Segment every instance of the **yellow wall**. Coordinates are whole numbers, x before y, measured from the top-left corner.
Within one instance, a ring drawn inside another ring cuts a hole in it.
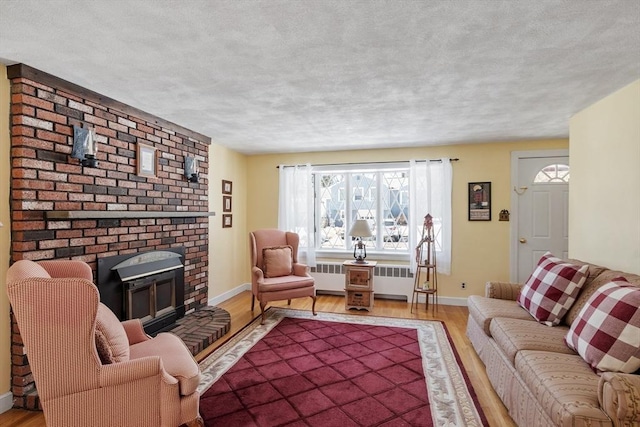
[[[247,160],[246,156],[216,144],[212,143],[209,150],[209,210],[217,214],[209,219],[209,299],[218,296],[247,282],[245,271],[247,267],[248,246],[247,216]],[[222,228],[222,180],[232,181],[232,228]]]
[[[484,283],[488,280],[509,280],[509,222],[498,222],[498,211],[510,208],[510,157],[512,151],[553,149],[568,148],[568,140],[554,140],[494,143],[399,149],[306,153],[248,156],[247,161],[248,171],[247,230],[269,227],[277,227],[278,195],[278,164],[368,162],[448,157],[461,159],[453,164],[453,198],[452,275],[439,277],[439,286],[442,296],[455,297],[465,297],[472,294],[484,294]],[[467,184],[474,181],[492,181],[492,222],[469,222],[467,218]],[[246,257],[244,281],[249,282],[249,262]],[[463,291],[459,285],[464,281],[468,287]]]
[[[640,79],[574,115],[570,121],[571,176],[569,198],[569,251],[571,257],[640,275]]]
[[[0,65],[0,220],[4,225],[0,230],[0,360],[0,395],[10,391],[10,335],[9,304],[6,290],[5,277],[9,265],[10,239],[10,218],[9,203],[10,161],[9,116],[10,85],[6,75],[6,69],[5,65]]]

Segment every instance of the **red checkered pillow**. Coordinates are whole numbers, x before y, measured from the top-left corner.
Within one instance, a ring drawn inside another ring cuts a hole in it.
[[[520,305],[528,311],[538,321],[549,326],[558,325],[575,300],[587,277],[588,265],[580,267],[567,263],[547,252],[539,261],[536,268],[521,290],[517,300]]]
[[[571,326],[565,338],[567,345],[576,351],[593,368],[598,371],[608,371],[628,373],[632,373],[640,368],[640,288],[629,285],[622,277],[600,287],[588,300]]]

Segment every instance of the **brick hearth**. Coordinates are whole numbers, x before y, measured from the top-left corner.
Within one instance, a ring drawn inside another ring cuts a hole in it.
[[[170,331],[180,337],[185,343],[194,356],[219,339],[229,331],[231,320],[230,314],[226,310],[216,307],[207,306],[195,312],[188,314],[177,321],[178,326]]]

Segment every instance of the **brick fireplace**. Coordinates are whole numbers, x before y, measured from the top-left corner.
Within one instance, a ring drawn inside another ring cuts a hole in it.
[[[71,83],[22,64],[7,67],[11,83],[11,195],[12,235],[11,260],[79,259],[89,263],[95,274],[98,258],[130,254],[145,251],[184,247],[184,309],[189,313],[207,304],[208,228],[208,147],[210,138]],[[39,409],[37,392],[15,320],[12,315],[12,389],[15,407]],[[74,125],[88,127],[94,130],[98,148],[98,168],[83,167],[76,159],[71,158]],[[156,178],[137,176],[136,151],[138,142],[154,147],[158,153]],[[197,158],[200,175],[199,183],[189,182],[184,176],[184,162],[187,155]]]

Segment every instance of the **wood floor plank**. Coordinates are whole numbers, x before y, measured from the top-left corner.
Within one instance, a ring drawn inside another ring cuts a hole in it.
[[[476,393],[481,406],[491,427],[515,427],[516,425],[509,416],[506,409],[493,390],[487,377],[483,363],[477,356],[465,334],[468,311],[466,307],[440,305],[436,307],[430,304],[428,311],[421,305],[411,313],[407,302],[375,299],[373,311],[369,312],[362,310],[348,310],[350,314],[366,316],[374,315],[379,316],[414,319],[440,320],[444,322]],[[251,294],[247,291],[217,305],[231,313],[231,323],[229,333],[196,356],[198,363],[261,313],[258,304],[254,312],[250,312]],[[37,427],[44,426],[44,416],[39,412],[12,409],[0,415],[0,425],[10,427]],[[339,296],[320,295],[317,299],[316,310],[323,312],[345,313],[344,298]],[[300,298],[292,301],[290,308],[311,310],[312,302],[311,298]],[[273,306],[287,307],[287,301],[272,303]]]

